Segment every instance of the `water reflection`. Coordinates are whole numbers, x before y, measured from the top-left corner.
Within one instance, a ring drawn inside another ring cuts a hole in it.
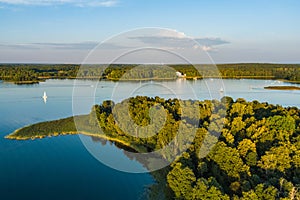
[[[134,152],[132,153],[137,153],[137,151],[132,148],[125,145],[124,144],[113,141],[111,141],[98,137],[92,136],[88,136],[86,137],[90,137],[93,142],[101,144],[101,146],[110,145],[114,146],[120,149],[124,154],[125,155],[126,155],[125,151]]]
[[[167,198],[167,196],[166,198],[168,192],[166,186],[165,188],[166,183],[166,179],[165,178],[167,173],[168,173],[169,168],[168,166],[159,170],[150,172],[150,174],[154,177],[156,181],[153,183],[149,185],[145,186],[146,187],[142,198],[140,199],[159,199],[163,200]],[[94,143],[95,145],[99,147],[99,150],[104,148],[102,147],[108,147],[108,148],[113,146],[118,148],[122,154],[126,156],[131,162],[134,161],[138,162],[138,163],[144,167],[147,167],[145,157],[140,154],[135,150],[121,143],[116,142],[114,141],[110,141],[99,137],[89,136],[83,136],[90,139],[90,141]],[[111,159],[115,159],[117,158],[111,157]],[[132,153],[138,153],[136,154],[130,154]],[[101,153],[100,150],[99,153]]]

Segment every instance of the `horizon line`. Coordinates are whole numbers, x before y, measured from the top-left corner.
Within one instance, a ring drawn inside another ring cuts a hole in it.
[[[0,65],[12,65],[14,64],[19,65],[23,64],[30,65],[28,64],[37,65],[138,65],[164,65],[216,65],[235,64],[276,64],[283,65],[281,64],[290,65],[299,65],[300,63],[300,62],[296,63],[280,62],[228,62],[208,63],[131,63],[127,62],[119,63],[78,63],[66,62],[68,63],[62,62],[52,62],[54,63],[48,62],[0,62]]]

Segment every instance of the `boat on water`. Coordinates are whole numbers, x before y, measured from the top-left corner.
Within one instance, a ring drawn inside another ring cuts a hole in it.
[[[220,88],[219,92],[222,93],[224,92],[224,89],[222,88]]]
[[[47,101],[47,97],[48,99],[46,92],[44,90],[44,95],[42,97],[44,101],[45,104]]]

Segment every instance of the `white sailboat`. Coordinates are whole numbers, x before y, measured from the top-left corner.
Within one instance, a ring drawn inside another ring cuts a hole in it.
[[[44,101],[45,104],[47,101],[47,96],[45,91],[44,90],[44,95],[42,97]]]
[[[221,87],[219,91],[221,93],[225,92],[223,91],[225,90]]]

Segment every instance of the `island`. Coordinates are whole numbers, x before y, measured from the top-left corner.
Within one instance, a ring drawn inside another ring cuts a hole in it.
[[[93,106],[89,114],[71,117],[63,119],[39,123],[21,128],[6,137],[8,139],[25,140],[71,134],[83,134],[101,138],[129,147],[136,152],[151,152],[162,148],[175,138],[179,139],[170,153],[166,152],[163,156],[167,161],[172,154],[186,148],[170,165],[160,170],[151,172],[157,182],[149,187],[149,199],[160,199],[162,193],[166,199],[241,199],[245,200],[260,199],[283,199],[300,199],[300,110],[295,107],[284,107],[256,101],[248,102],[241,98],[234,100],[230,97],[224,97],[220,100],[206,100],[202,101],[194,100],[165,99],[158,97],[136,96],[116,104],[111,101],[105,101],[101,104]],[[133,128],[132,123],[127,120],[122,123],[116,121],[120,119],[128,119],[128,108],[130,117],[138,127],[149,127],[148,131],[152,132],[155,127],[150,126],[152,118],[151,111],[159,112],[163,110],[166,115],[154,115],[158,118],[163,117],[166,121],[157,134],[146,137],[139,137],[140,132]],[[208,147],[211,143],[215,143],[206,156],[201,156],[201,149]],[[184,141],[191,136],[192,131],[196,131],[189,146]],[[137,160],[147,167],[147,163],[137,156]],[[118,109],[118,114],[113,114],[114,109]],[[186,115],[183,115],[182,109],[186,110]],[[180,137],[177,136],[180,129]]]
[[[264,87],[264,89],[275,90],[300,90],[300,87],[294,86],[266,86],[268,87]]]

